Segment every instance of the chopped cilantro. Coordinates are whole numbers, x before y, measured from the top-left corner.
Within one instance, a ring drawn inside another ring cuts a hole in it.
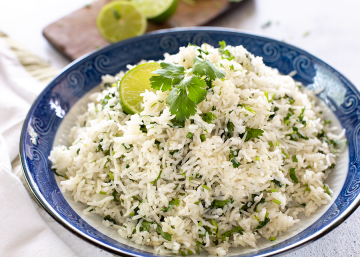
[[[218,238],[220,238],[219,229],[218,225],[214,219],[211,219],[210,222],[210,224],[216,227],[215,231],[215,235],[216,234]]]
[[[104,165],[105,170],[107,167],[107,163],[110,162],[110,158],[107,158],[107,160]]]
[[[298,160],[295,154],[293,157],[293,162],[298,162]]]
[[[280,181],[273,179],[275,180],[270,181],[272,182],[277,186],[281,188],[282,187],[282,183]]]
[[[264,227],[264,225],[265,227],[267,223],[270,222],[270,219],[266,217],[264,221],[259,222],[259,225],[254,229],[260,229]]]
[[[235,57],[231,55],[230,51],[226,49],[227,50],[223,50],[223,55],[221,57],[222,59],[226,59],[230,61],[234,59],[235,59]]]
[[[115,202],[119,202],[119,200],[117,198],[118,193],[115,189],[112,194],[113,197]]]
[[[108,100],[112,98],[111,97],[109,93],[108,95],[105,96],[101,103],[102,107],[103,110],[104,108],[108,103]]]
[[[198,241],[196,241],[197,251],[198,254],[200,254],[200,247],[201,243]]]
[[[161,142],[157,140],[154,141],[156,142],[154,142],[158,149],[160,149],[160,144]]]
[[[282,150],[282,154],[285,155],[285,159],[289,159],[289,155],[283,151]]]
[[[317,138],[319,138],[319,139],[325,136],[325,134],[324,130],[321,130],[321,132],[317,134]]]
[[[116,224],[116,220],[110,217],[112,216],[108,215],[106,216],[102,219],[107,220],[115,224]]]
[[[209,55],[209,52],[201,49],[202,48],[197,48],[197,52],[198,50],[200,54],[203,53],[206,55]]]
[[[270,241],[275,241],[276,239],[276,237],[270,237]]]
[[[213,123],[211,122],[217,118],[217,116],[211,112],[207,112],[209,113],[203,113],[200,115],[204,121],[210,124]]]
[[[240,226],[236,226],[235,228],[231,230],[226,232],[223,234],[221,239],[223,240],[221,241],[225,241],[227,237],[229,237],[234,233],[240,233],[241,235],[244,233],[241,233],[245,230]]]
[[[188,133],[186,136],[186,138],[191,139],[193,139],[193,133],[189,132]]]
[[[281,202],[279,200],[275,199],[273,199],[273,202],[278,205],[281,205]]]
[[[324,189],[326,193],[330,196],[331,195],[329,189],[326,185],[324,185]]]
[[[233,168],[237,168],[241,165],[240,164],[236,159],[235,157],[238,155],[238,151],[236,155],[235,156],[235,152],[232,150],[230,150],[230,154],[229,159],[232,163],[233,164]]]
[[[203,188],[209,191],[210,189],[208,186],[204,185],[202,185]]]
[[[142,124],[141,126],[140,124],[140,131],[144,133],[147,133],[147,130],[146,125]]]
[[[295,172],[295,168],[291,168],[290,171],[290,177],[293,181],[295,183],[299,183],[298,179]]]
[[[229,202],[231,201],[227,199],[225,200],[214,200],[211,205],[210,208],[222,208]]]
[[[280,110],[279,109],[278,107],[275,107],[273,112],[275,113],[271,115],[270,114],[269,119],[273,119],[275,116],[276,111]]]
[[[307,124],[305,120],[303,120],[304,116],[303,115],[305,110],[305,106],[304,109],[303,107],[299,116],[298,115],[298,120],[297,121],[304,125],[305,128]]]
[[[224,41],[219,41],[219,47],[220,45],[219,50],[220,53],[224,53],[226,46],[226,42]]]
[[[261,198],[261,200],[256,204],[254,208],[254,212],[257,212],[257,208],[260,203],[265,203],[265,198]]]
[[[245,109],[252,113],[252,114],[256,114],[256,110],[255,112],[251,107],[246,106]]]
[[[160,170],[159,174],[155,180],[150,182],[152,185],[156,184],[156,182],[160,179],[162,172],[162,170]]]
[[[201,142],[202,142],[206,141],[206,137],[205,134],[201,134],[200,136]]]
[[[123,142],[122,144],[126,150],[128,150],[132,148],[133,146],[131,143],[128,148]]]
[[[255,138],[259,139],[260,136],[262,136],[264,131],[260,129],[248,128],[246,128],[247,136],[246,134],[245,142],[249,141],[250,139]]]
[[[171,211],[174,205],[179,206],[180,202],[179,199],[175,198],[176,199],[171,200],[169,203],[168,207],[165,207],[161,210],[164,212],[166,212]]]
[[[156,229],[158,234],[160,234],[165,240],[170,241],[172,240],[171,236],[172,235],[166,232],[163,232],[162,228],[159,224],[155,223],[157,225]]]
[[[140,228],[140,231],[145,231],[150,232],[150,227],[152,223],[153,222],[151,222],[144,220],[142,223],[142,228]]]
[[[309,140],[309,138],[304,136],[300,133],[299,134],[298,128],[294,126],[292,129],[293,129],[293,132],[285,135],[290,137],[290,140],[294,141],[298,141],[300,138],[305,140]]]
[[[228,138],[232,137],[234,129],[235,129],[235,125],[229,120],[226,127],[227,127],[227,131],[228,130],[226,135],[228,136],[226,137],[230,137]]]
[[[111,180],[114,180],[114,177],[112,172],[110,170],[109,172],[109,176]]]
[[[103,195],[106,195],[107,193],[103,191],[98,192]]]

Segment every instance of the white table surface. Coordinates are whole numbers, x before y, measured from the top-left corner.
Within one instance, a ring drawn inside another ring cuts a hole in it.
[[[211,22],[210,26],[216,26],[236,28],[285,41],[301,48],[313,54],[328,63],[344,75],[360,89],[360,66],[359,62],[360,56],[360,2],[348,0],[246,0],[237,7]],[[91,2],[91,0],[65,0],[59,1],[37,0],[0,0],[0,30],[20,42],[33,52],[49,62],[55,67],[61,69],[70,62],[60,55],[45,39],[42,35],[42,30],[46,25]],[[360,256],[360,210],[356,210],[343,224],[317,241],[293,252],[283,255],[287,256]],[[56,223],[45,211],[39,208],[40,213],[59,237],[66,243],[81,257],[89,256],[102,257],[111,255],[79,239]],[[261,26],[271,20],[271,25],[265,29]]]

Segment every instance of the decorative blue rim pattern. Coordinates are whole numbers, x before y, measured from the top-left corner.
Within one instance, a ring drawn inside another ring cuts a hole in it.
[[[53,146],[55,134],[63,118],[70,109],[81,97],[100,83],[102,75],[109,74],[113,75],[121,70],[125,70],[127,64],[135,64],[142,59],[153,60],[162,59],[165,52],[172,54],[176,53],[180,46],[185,46],[190,43],[199,45],[206,42],[217,47],[219,41],[224,40],[230,45],[242,45],[256,56],[262,56],[266,65],[276,68],[283,74],[287,74],[292,71],[296,71],[295,79],[310,87],[317,88],[323,83],[332,83],[337,86],[330,87],[322,92],[319,96],[329,106],[346,130],[346,135],[348,142],[350,164],[345,184],[336,200],[323,216],[308,228],[296,235],[276,245],[240,256],[268,256],[285,252],[320,238],[342,222],[358,207],[360,200],[360,175],[358,171],[360,160],[359,156],[360,104],[359,93],[353,84],[337,71],[319,59],[300,49],[279,41],[234,30],[207,27],[164,30],[142,36],[117,43],[83,57],[72,63],[63,70],[61,74],[46,87],[33,104],[25,120],[20,141],[20,152],[22,165],[26,179],[34,195],[43,207],[61,224],[66,228],[83,239],[105,250],[118,254],[129,256],[157,256],[151,253],[122,244],[104,235],[85,222],[68,204],[59,189],[54,177],[48,157]],[[28,132],[33,129],[39,137],[34,141]],[[318,75],[325,72],[330,79],[324,82]]]

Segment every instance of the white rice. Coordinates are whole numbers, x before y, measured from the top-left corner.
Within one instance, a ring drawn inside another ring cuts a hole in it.
[[[104,90],[91,96],[93,102],[88,105],[88,111],[78,117],[78,122],[72,129],[70,137],[73,142],[71,146],[58,146],[51,152],[50,159],[56,172],[64,176],[60,183],[62,192],[70,191],[74,199],[88,205],[83,214],[106,216],[102,225],[116,229],[121,236],[139,244],[153,246],[158,253],[194,254],[199,250],[214,255],[225,255],[230,247],[245,246],[256,247],[257,240],[262,237],[272,240],[299,221],[297,214],[304,212],[308,217],[320,206],[329,202],[332,191],[324,186],[324,182],[336,160],[338,153],[329,139],[341,139],[329,132],[329,138],[316,136],[323,131],[330,131],[329,125],[324,125],[321,107],[315,105],[315,98],[311,92],[302,93],[300,84],[288,76],[281,75],[277,70],[264,65],[261,57],[255,57],[241,46],[226,47],[235,58],[230,61],[222,58],[218,50],[205,44],[201,48],[211,53],[202,56],[213,63],[218,69],[226,72],[225,80],[216,79],[205,100],[198,105],[197,113],[186,121],[185,128],[174,128],[171,121],[172,117],[165,102],[168,92],[144,92],[144,110],[141,114],[127,115],[122,112],[117,88],[108,85],[120,80],[124,72],[119,73],[116,77],[104,76],[102,86]],[[165,61],[182,65],[187,69],[191,69],[194,57],[200,54],[195,46],[181,47],[178,54],[165,56]],[[248,127],[264,130],[263,135],[245,142],[245,136],[240,137]],[[292,141],[288,135],[294,126],[298,127],[299,134],[309,138]],[[211,112],[218,117],[210,124],[204,122],[199,114]],[[236,169],[230,159],[230,150],[240,150],[236,159],[241,165]],[[233,137],[227,139],[223,134],[228,131],[227,125],[230,120],[235,125]],[[230,200],[222,208],[212,208],[213,200]],[[157,230],[158,225],[171,236],[171,241],[165,239]],[[174,198],[180,201],[169,212],[164,210]],[[240,226],[244,231],[235,232],[224,238],[222,234]],[[289,172],[293,167],[299,183],[294,183]],[[298,120],[303,108],[305,127]],[[149,231],[143,228],[143,221],[151,222]],[[294,114],[284,124],[284,119],[291,110]],[[276,93],[275,100],[268,102],[265,90],[270,98]],[[147,133],[140,132],[140,125],[146,125]],[[109,99],[106,105],[101,104],[107,95]],[[206,141],[199,140],[202,134],[206,134]],[[193,133],[193,140],[186,137],[189,132]],[[271,181],[281,182],[281,188]],[[290,105],[288,96],[295,100]],[[216,234],[214,220],[219,228]],[[261,228],[265,221],[269,221]]]

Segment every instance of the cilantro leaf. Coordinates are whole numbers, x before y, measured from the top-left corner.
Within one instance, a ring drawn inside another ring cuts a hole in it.
[[[191,100],[188,96],[186,91],[186,87],[185,85],[181,85],[178,89],[176,93],[176,97],[174,97],[172,102],[170,105],[170,112],[172,115],[176,115],[175,117],[177,121],[184,121],[188,118],[196,113],[196,109],[197,107],[196,103]]]
[[[184,77],[185,72],[185,68],[181,65],[177,65],[169,63],[162,62],[160,65],[162,69],[155,70],[152,74],[156,74],[160,76],[152,76],[150,79],[151,88],[158,90],[166,91],[171,90],[172,86],[172,85],[176,85],[179,84]]]
[[[290,171],[290,177],[294,182],[295,183],[299,183],[298,179],[295,172],[295,168],[291,168]]]
[[[156,184],[157,181],[161,178],[162,170],[160,170],[159,174],[155,180],[150,182],[152,185]]]
[[[213,219],[211,219],[210,222],[210,224],[216,227],[215,232],[218,238],[220,238],[219,228],[217,222]]]
[[[194,102],[198,104],[199,103],[203,101],[206,97],[207,93],[206,86],[207,86],[205,81],[202,80],[198,77],[192,76],[192,77],[184,79],[184,81],[182,82],[186,83],[186,84],[188,91],[188,97]]]
[[[260,136],[262,136],[264,131],[260,129],[247,128],[246,130],[247,134],[245,140],[245,142],[249,141],[250,139],[255,138],[259,139]]]
[[[208,123],[211,124],[213,120],[214,120],[218,117],[216,115],[211,112],[207,112],[209,113],[203,113],[200,115],[203,120]]]
[[[206,89],[206,83],[199,78],[194,76],[183,79],[177,87],[171,91],[166,101],[167,104],[170,105],[170,112],[172,115],[176,115],[176,120],[181,122],[185,120],[196,113],[197,103],[199,103],[205,99],[207,93]]]
[[[241,232],[245,230],[240,226],[236,226],[235,228],[229,231],[225,232],[222,236],[222,241],[225,241],[228,236],[229,238],[232,234],[233,233],[240,233],[242,235],[243,233]]]
[[[145,220],[142,222],[142,228],[140,228],[140,231],[145,231],[149,232],[150,231],[150,227],[152,223],[153,222],[149,222]]]
[[[222,208],[229,202],[231,201],[227,199],[225,200],[214,200],[211,205],[210,207],[211,209],[214,208]]]
[[[204,60],[198,57],[195,57],[193,61],[193,72],[195,75],[204,76],[209,76],[211,80],[215,80],[216,78],[220,78],[220,79],[225,77],[225,72],[223,71],[217,70],[215,66],[210,62],[206,60]]]
[[[272,182],[277,186],[281,188],[282,187],[282,183],[279,181],[275,179],[274,179],[270,182]]]
[[[226,42],[224,41],[219,41],[219,46],[220,44],[219,51],[219,52],[223,54],[225,51],[226,46]]]
[[[157,229],[157,233],[161,235],[165,240],[170,241],[172,240],[171,236],[172,235],[166,232],[163,232],[162,228],[159,224],[155,223],[157,226],[156,231]]]
[[[222,53],[224,54],[220,57],[223,59],[226,59],[230,61],[236,58],[233,56],[231,56],[231,54],[229,50],[226,50]]]
[[[254,229],[260,229],[265,226],[269,221],[270,223],[270,219],[266,217],[264,221],[259,222],[259,225]]]
[[[164,212],[166,212],[171,211],[174,205],[179,206],[180,202],[179,199],[175,198],[176,199],[171,200],[169,203],[168,207],[165,207],[161,210]]]
[[[115,224],[116,224],[116,220],[111,218],[111,216],[109,215],[106,216],[102,219],[107,220]]]
[[[241,165],[240,164],[236,159],[235,157],[238,156],[238,151],[236,155],[234,154],[236,153],[232,150],[230,150],[229,161],[231,161],[233,165],[233,168],[237,168]]]
[[[229,120],[227,124],[227,128],[228,130],[227,135],[228,137],[232,137],[233,132],[235,128],[234,122],[233,124],[230,120]]]

